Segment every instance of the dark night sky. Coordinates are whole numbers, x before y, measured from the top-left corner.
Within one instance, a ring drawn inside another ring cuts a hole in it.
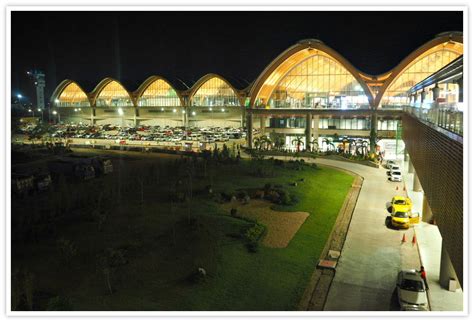
[[[357,68],[369,74],[380,74],[392,68],[412,51],[442,31],[462,31],[462,12],[322,12],[12,12],[12,94],[22,93],[35,102],[32,82],[26,78],[26,70],[36,68],[46,71],[46,97],[49,98],[57,84],[65,78],[76,80],[86,91],[90,91],[102,79],[108,76],[119,78],[129,91],[133,91],[149,76],[154,74],[183,79],[190,85],[205,74],[213,72],[232,77],[253,81],[276,56],[299,40],[307,38],[318,38],[344,56]]]

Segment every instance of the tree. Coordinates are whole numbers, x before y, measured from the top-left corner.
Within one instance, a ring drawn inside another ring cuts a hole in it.
[[[261,148],[263,144],[262,138],[261,137],[257,137],[255,138],[253,144],[254,142],[255,149],[260,150],[261,150]]]
[[[113,294],[114,290],[112,286],[112,281],[113,275],[118,267],[126,264],[126,259],[123,250],[120,250],[111,248],[107,248],[103,253],[98,255],[97,259],[98,269],[104,276],[106,287],[110,294]]]
[[[325,143],[326,145],[326,151],[334,151],[335,149],[334,144],[327,138],[323,138],[322,142],[324,146]]]
[[[317,137],[315,138],[313,138],[310,143],[311,147],[311,151],[313,152],[317,152],[319,150],[319,146],[318,139]]]
[[[293,142],[291,143],[296,144],[297,148],[297,153],[301,152],[300,151],[300,148],[301,146],[304,142],[302,137],[301,136],[297,136],[296,138],[291,141]]]

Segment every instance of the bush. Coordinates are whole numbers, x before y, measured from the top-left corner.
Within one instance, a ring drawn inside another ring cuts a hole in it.
[[[237,217],[237,209],[233,208],[230,210],[231,217],[232,216],[233,217]]]
[[[246,244],[247,248],[250,252],[257,252],[259,244],[260,239],[262,238],[266,230],[265,226],[262,225],[258,223],[255,223],[254,225],[247,229],[245,233],[244,234],[244,239],[246,240]]]

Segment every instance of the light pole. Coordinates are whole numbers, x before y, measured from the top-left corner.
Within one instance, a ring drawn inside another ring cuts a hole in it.
[[[57,115],[57,123],[60,123],[60,113],[59,113],[55,110],[53,110],[52,114],[55,115]]]

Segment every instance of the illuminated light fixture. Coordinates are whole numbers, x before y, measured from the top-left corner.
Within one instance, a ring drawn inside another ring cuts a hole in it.
[[[39,108],[36,110],[39,112],[41,112],[41,109]]]
[[[57,114],[57,111],[55,111],[51,112],[55,115]]]
[[[182,114],[185,114],[186,113],[185,110],[182,110]]]
[[[55,99],[55,103],[59,103],[59,99]]]
[[[18,93],[17,98],[21,99],[23,97],[20,93],[19,95]]]
[[[196,114],[195,110],[194,112],[193,110],[192,115],[195,116]]]
[[[119,115],[123,116],[124,114],[124,112],[122,108],[119,108],[118,111]]]
[[[225,112],[225,109],[223,108],[220,110],[223,112]]]
[[[173,109],[173,113],[176,113],[176,109]]]
[[[29,108],[28,112],[32,112],[31,108],[30,110]]]
[[[164,108],[161,108],[161,111],[164,111]]]
[[[210,106],[209,111],[212,111],[212,107],[211,108]]]
[[[74,110],[76,113],[78,111],[76,107]],[[119,113],[120,113],[120,112],[119,111]]]

